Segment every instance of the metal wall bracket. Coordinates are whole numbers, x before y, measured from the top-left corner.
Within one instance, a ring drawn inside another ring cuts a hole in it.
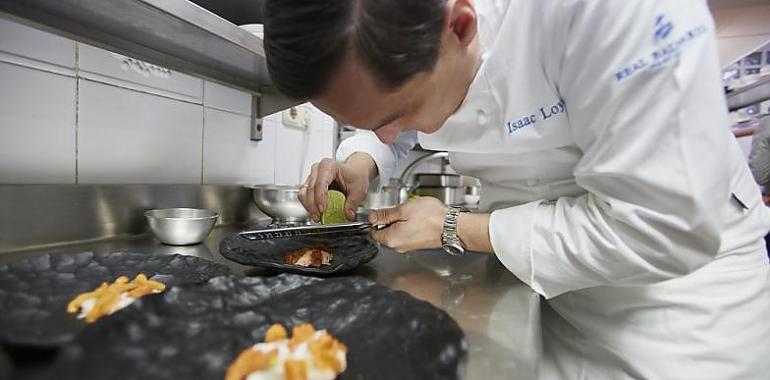
[[[262,139],[262,133],[263,127],[262,118],[252,118],[251,125],[251,129],[250,140],[253,141],[261,141]]]
[[[271,114],[290,108],[301,103],[301,102],[287,97],[280,93],[273,87],[261,87],[260,93],[253,95],[252,100],[251,133],[250,139],[253,141],[262,141],[263,123],[264,118]]]
[[[251,115],[250,138],[251,141],[261,141],[263,134],[263,119],[261,113],[260,113],[262,97],[258,94],[254,94],[252,97],[252,111]]]
[[[260,100],[258,117],[265,117],[271,114],[288,109],[294,106],[301,104],[302,102],[288,97],[279,92],[275,87],[269,86],[264,86],[260,88]]]

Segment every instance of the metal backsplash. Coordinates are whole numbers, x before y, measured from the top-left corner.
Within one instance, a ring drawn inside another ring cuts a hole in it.
[[[0,253],[37,248],[61,244],[91,241],[149,233],[143,214],[145,210],[157,208],[180,207],[207,208],[220,212],[219,225],[261,220],[266,217],[252,203],[250,190],[239,186],[193,185],[0,185]]]

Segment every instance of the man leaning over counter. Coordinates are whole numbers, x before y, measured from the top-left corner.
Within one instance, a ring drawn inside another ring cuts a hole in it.
[[[314,165],[300,192],[300,199],[316,221],[325,207],[327,189],[333,184],[347,193],[346,211],[351,220],[371,181],[390,178],[396,164],[418,141],[426,149],[448,151],[455,171],[482,180],[481,213],[465,213],[427,197],[370,215],[371,223],[392,225],[373,234],[374,238],[400,252],[441,247],[456,255],[468,250],[492,253],[514,274],[548,301],[543,313],[544,358],[540,370],[541,379],[766,379],[770,372],[770,269],[762,238],[770,227],[770,218],[742,154],[730,133],[718,62],[714,25],[705,0],[419,0],[266,0],[265,50],[273,83],[287,95],[310,102],[339,121],[361,130],[339,146],[336,160],[326,159]]]

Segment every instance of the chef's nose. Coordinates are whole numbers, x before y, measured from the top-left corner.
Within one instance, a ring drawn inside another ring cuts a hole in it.
[[[386,144],[390,144],[394,142],[397,138],[401,130],[397,121],[396,121],[379,128],[374,131],[374,132],[381,142]]]

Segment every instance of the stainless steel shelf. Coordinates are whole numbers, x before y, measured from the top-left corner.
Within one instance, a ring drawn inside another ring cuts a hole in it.
[[[102,47],[186,73],[202,76],[247,89],[267,94],[270,105],[259,107],[260,116],[288,107],[294,103],[274,91],[265,90],[271,83],[266,64],[262,40],[252,34],[187,0],[0,0],[0,11],[42,28],[83,42]]]

